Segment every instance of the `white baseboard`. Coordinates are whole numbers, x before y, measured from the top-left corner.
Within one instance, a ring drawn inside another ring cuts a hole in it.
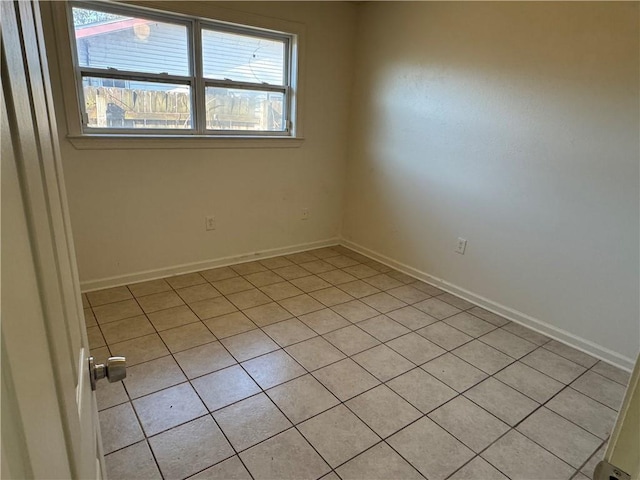
[[[491,300],[409,266],[350,241],[342,239],[340,243],[346,247],[350,248],[357,252],[404,273],[462,298],[492,312],[586,353],[625,370],[630,372],[633,368],[635,361],[618,353],[572,333]]]
[[[162,278],[170,276],[200,271],[240,263],[244,263],[272,257],[291,254],[307,250],[336,245],[340,243],[338,237],[326,240],[301,244],[232,256],[157,269],[87,281],[80,283],[81,291],[85,292],[124,285]]]

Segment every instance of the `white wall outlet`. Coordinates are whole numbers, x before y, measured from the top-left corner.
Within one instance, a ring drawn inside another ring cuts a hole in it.
[[[303,208],[301,211],[301,220],[305,220],[309,219],[310,214],[309,213],[309,209],[307,208]]]
[[[461,237],[458,237],[456,246],[455,251],[456,253],[461,254],[463,255],[465,252],[467,244],[467,240]]]
[[[214,216],[209,216],[205,217],[205,227],[207,231],[216,229],[216,225],[215,218]]]

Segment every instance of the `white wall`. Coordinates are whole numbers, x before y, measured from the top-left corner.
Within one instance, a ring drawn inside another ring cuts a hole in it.
[[[639,52],[638,3],[606,2],[372,2],[361,5],[357,42],[352,134],[343,235],[347,240],[433,276],[581,338],[581,346],[591,342],[622,355],[632,364],[639,346]],[[453,252],[457,236],[469,239],[464,257]]]
[[[351,84],[355,5],[339,2],[248,2],[226,3],[216,2],[216,6],[302,23],[306,27],[304,118],[304,144],[299,148],[241,149],[220,149],[76,150],[67,139],[59,73],[54,64],[53,79],[70,210],[81,281],[86,284],[104,278],[129,276],[136,273],[335,238],[339,235],[346,164],[348,105]],[[157,2],[162,8],[196,12],[206,17],[208,2]],[[204,218],[214,214],[218,223],[215,231],[205,231]],[[310,209],[310,219],[300,221],[302,207]],[[49,56],[55,60],[53,40],[48,36]],[[44,8],[45,20],[49,28],[49,9]]]

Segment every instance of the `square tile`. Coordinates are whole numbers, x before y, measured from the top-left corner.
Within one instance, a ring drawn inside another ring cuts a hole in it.
[[[389,480],[393,479],[414,480],[423,480],[423,477],[407,462],[383,441],[349,461],[339,467],[337,471],[343,480]]]
[[[251,476],[240,460],[238,456],[233,456],[191,477],[190,480],[214,480],[218,479],[231,480],[253,480]]]
[[[260,392],[260,388],[240,366],[235,365],[198,378],[192,381],[193,386],[200,396],[210,411],[214,411]]]
[[[299,265],[311,273],[316,274],[333,270],[337,268],[332,265],[328,263],[321,260],[315,260],[315,261],[303,263]]]
[[[430,480],[443,480],[474,456],[473,452],[427,417],[423,418],[405,428],[388,439],[387,443],[414,466],[421,473]]]
[[[474,304],[461,298],[456,296],[449,293],[444,293],[440,295],[439,294],[438,299],[458,308],[461,310],[466,310],[474,307]]]
[[[300,320],[320,335],[344,327],[352,324],[332,310],[326,308],[314,312],[299,316]]]
[[[270,388],[297,377],[305,374],[306,372],[300,365],[283,350],[278,350],[242,363],[243,367],[260,387],[264,389]]]
[[[373,317],[379,315],[379,312],[358,300],[354,300],[349,302],[334,306],[332,309],[346,319],[353,323],[356,323]]]
[[[482,457],[509,477],[526,480],[538,480],[542,478],[552,480],[568,479],[573,475],[574,469],[513,429],[482,453]]]
[[[290,280],[292,284],[306,293],[330,287],[331,285],[327,282],[321,278],[315,275],[307,276]]]
[[[381,291],[371,285],[360,280],[355,281],[349,282],[339,285],[339,288],[355,298],[360,298],[374,294]]]
[[[405,372],[414,368],[414,364],[400,355],[396,352],[385,345],[380,345],[353,356],[353,360],[355,361],[381,381],[385,382]]]
[[[243,310],[272,302],[271,299],[259,290],[254,289],[231,294],[227,296],[228,300],[232,302],[238,309]]]
[[[430,298],[431,296],[419,290],[414,288],[410,285],[405,285],[403,286],[394,288],[387,291],[387,293],[404,302],[408,304],[413,304]]]
[[[479,456],[473,459],[448,479],[451,480],[508,480],[508,478],[501,473],[485,460]]]
[[[97,325],[92,327],[87,327],[87,331],[89,347],[93,350],[106,345],[105,339],[104,338],[99,327]]]
[[[514,426],[537,408],[539,404],[508,386],[492,378],[491,377],[479,384],[467,391],[464,395],[471,400],[513,427]]]
[[[257,329],[257,326],[241,312],[235,311],[235,312],[202,321],[216,337],[220,339],[252,330]]]
[[[379,437],[343,405],[339,405],[298,425],[298,429],[332,467],[336,467],[380,441]]]
[[[214,417],[233,446],[238,451],[242,451],[293,426],[264,393],[256,395],[212,413]]]
[[[399,287],[403,286],[403,283],[399,281],[394,279],[386,274],[379,274],[374,276],[366,278],[365,281],[375,287],[381,290],[388,290]]]
[[[230,268],[236,272],[241,275],[247,275],[258,272],[266,271],[268,269],[258,261],[253,261],[249,262],[232,265]]]
[[[162,357],[169,354],[168,350],[158,334],[153,334],[141,337],[110,345],[110,351],[115,356],[126,356],[127,366],[132,366],[136,364]]]
[[[590,368],[595,365],[598,361],[597,359],[583,352],[555,340],[551,340],[544,345],[544,348],[553,352],[586,368]]]
[[[418,310],[411,306],[409,306],[390,312],[386,315],[388,316],[411,330],[416,330],[437,322],[438,320]]]
[[[517,390],[540,403],[544,403],[565,387],[563,384],[532,368],[525,365],[520,362],[516,362],[495,375],[495,378]]]
[[[426,283],[420,281],[416,281],[410,284],[412,287],[417,289],[431,296],[436,296],[445,293],[441,289]]]
[[[312,371],[330,364],[344,358],[346,356],[322,337],[315,337],[288,347],[284,349],[299,362],[307,371]]]
[[[269,269],[275,269],[295,265],[294,263],[282,256],[277,257],[267,258],[259,261],[261,264]]]
[[[104,452],[106,454],[127,446],[144,439],[144,435],[131,405],[131,403],[125,403],[99,412],[99,420]]]
[[[98,323],[101,324],[132,317],[138,316],[144,313],[136,301],[132,299],[115,302],[93,307],[94,314]]]
[[[443,322],[436,322],[415,332],[446,350],[451,350],[460,346],[474,339],[466,334],[450,326]]]
[[[612,432],[617,416],[616,411],[570,388],[565,388],[547,403],[546,407],[602,439],[607,439]]]
[[[348,358],[332,364],[315,371],[313,375],[339,399],[345,401],[379,384],[378,380],[352,360]]]
[[[312,312],[323,309],[323,305],[313,298],[306,294],[289,298],[279,301],[280,305],[290,312],[293,316],[300,316]]]
[[[317,260],[317,257],[309,253],[305,252],[295,253],[296,254],[285,255],[285,258],[297,264],[305,263]]]
[[[446,319],[445,322],[451,326],[456,328],[473,337],[478,337],[496,329],[497,327],[474,316],[466,312],[462,312]]]
[[[256,287],[261,287],[282,282],[285,280],[274,272],[268,271],[263,272],[258,272],[247,275],[245,278]]]
[[[509,320],[496,314],[477,306],[475,306],[470,309],[467,312],[474,315],[479,318],[483,320],[499,327],[503,326],[509,323]]]
[[[123,301],[134,297],[126,286],[120,286],[86,293],[86,296],[91,306],[94,307],[106,304]]]
[[[503,327],[503,328],[508,331],[523,338],[528,341],[537,345],[543,345],[549,341],[550,339],[546,336],[532,330],[519,324],[511,322]]]
[[[339,285],[357,280],[355,277],[347,273],[342,270],[334,270],[326,272],[320,273],[319,272],[318,276],[329,283],[333,285]]]
[[[242,277],[237,276],[214,282],[213,281],[213,286],[220,292],[224,295],[227,295],[235,293],[253,289],[254,287],[253,285]]]
[[[536,349],[536,345],[521,338],[503,329],[496,329],[480,337],[479,340],[514,358],[518,359]]]
[[[605,454],[607,446],[607,442],[602,442],[600,448],[595,452],[591,456],[587,462],[582,466],[580,470],[584,475],[588,477],[587,480],[591,480],[594,476],[595,469],[597,465],[600,461],[604,459]]]
[[[338,268],[344,268],[355,265],[359,263],[353,259],[343,255],[338,256],[332,257],[325,259],[326,262],[331,264]]]
[[[417,368],[387,382],[387,385],[417,408],[423,413],[428,413],[456,396],[457,392],[435,378],[421,369]]]
[[[201,320],[203,320],[231,313],[237,311],[237,308],[224,297],[216,297],[218,298],[208,299],[190,304],[191,308]]]
[[[379,344],[380,342],[370,335],[354,325],[353,325],[327,333],[323,337],[347,355],[350,356],[370,348]]]
[[[256,325],[262,327],[291,318],[291,314],[276,303],[272,302],[244,310],[244,314],[248,316]]]
[[[330,471],[330,467],[324,461],[307,442],[297,430],[290,429],[268,440],[241,453],[240,456],[255,479],[289,479],[293,480],[302,479],[316,479]]]
[[[602,442],[599,438],[593,435],[546,408],[542,407],[525,420],[517,427],[518,431],[574,467],[579,468],[583,465]]]
[[[272,299],[276,301],[291,297],[300,295],[304,293],[304,292],[288,282],[283,282],[279,283],[273,284],[259,288]]]
[[[346,403],[347,407],[351,410],[375,432],[382,438],[386,438],[422,416],[421,412],[411,405],[387,386],[381,385],[353,398]]]
[[[309,253],[321,259],[329,258],[331,257],[340,255],[340,252],[337,252],[334,248],[336,247],[322,247],[322,248],[311,250],[307,253]]]
[[[123,381],[129,395],[132,399],[158,391],[163,389],[186,381],[186,378],[176,362],[171,356],[166,356],[161,358],[133,366],[127,369],[127,376]]]
[[[557,380],[566,384],[570,383],[587,370],[583,367],[543,348],[539,348],[522,358],[520,361],[525,364]]]
[[[157,331],[161,331],[195,322],[199,322],[199,319],[188,306],[184,305],[179,306],[151,313],[147,315],[149,319]]]
[[[292,318],[281,322],[269,325],[262,330],[282,347],[303,341],[316,336],[316,333],[296,318]]]
[[[84,309],[88,308],[91,306],[88,300],[86,293],[82,293],[81,295],[82,305]]]
[[[150,444],[162,472],[165,478],[185,478],[235,454],[234,451],[212,418],[207,415],[174,428],[149,439]]]
[[[481,342],[474,340],[452,351],[453,354],[473,365],[488,374],[492,375],[515,361],[516,360]]]
[[[221,342],[234,357],[239,362],[279,349],[279,346],[274,342],[261,330],[258,329],[222,339]]]
[[[358,323],[358,326],[382,342],[386,342],[392,339],[410,332],[410,330],[384,315],[380,315],[378,316]]]
[[[618,411],[623,401],[626,390],[625,387],[594,372],[588,371],[581,376],[571,384],[572,388],[592,398],[617,411]]]
[[[238,276],[238,274],[229,267],[220,267],[199,272],[201,276],[207,280],[207,281],[212,283],[223,280]]]
[[[629,383],[630,379],[630,373],[603,361],[599,361],[593,368],[592,366],[592,371],[610,379],[626,387]]]
[[[434,421],[475,452],[479,453],[509,430],[509,426],[464,397],[460,395],[429,414],[429,418]]]
[[[184,303],[181,298],[173,291],[166,291],[168,292],[163,292],[146,296],[140,297],[137,300],[145,313],[153,312],[185,304]]]
[[[158,469],[154,458],[146,441],[142,441],[105,456],[105,461],[107,478],[118,479],[143,480],[161,480],[162,477]]]
[[[344,268],[344,271],[355,277],[360,279],[369,277],[377,275],[379,272],[366,265],[362,264],[359,264]]]
[[[335,396],[333,395],[312,376],[308,374],[270,389],[266,392],[272,400],[295,425],[328,409],[333,407],[339,403]]]
[[[273,271],[282,277],[287,280],[291,280],[299,278],[308,276],[309,272],[302,268],[297,265],[292,265],[284,267],[275,269]]]
[[[429,373],[459,392],[463,392],[487,377],[485,373],[460,359],[449,352],[426,363],[421,367]]]
[[[371,307],[382,313],[386,313],[406,306],[406,303],[401,301],[385,292],[381,292],[376,294],[366,297],[361,298],[360,300]]]
[[[446,351],[416,333],[412,332],[408,334],[387,342],[386,345],[417,365],[420,365],[445,353]]]
[[[457,308],[436,298],[431,298],[415,304],[414,307],[435,318],[442,320],[445,318],[452,316],[460,312],[461,311]]]
[[[204,300],[221,296],[220,292],[219,292],[212,286],[208,283],[203,283],[205,284],[196,285],[184,288],[177,290],[178,295],[183,299],[183,301],[189,304]]]
[[[163,279],[157,279],[138,283],[134,284],[128,285],[129,290],[132,292],[135,297],[137,297],[159,293],[172,290],[171,286]]]
[[[388,276],[397,280],[406,285],[411,284],[415,282],[415,278],[408,275],[402,272],[390,269],[387,273]]]
[[[113,383],[102,384],[96,391],[96,397],[98,408],[98,410],[103,410],[130,401],[122,382],[115,382]]]
[[[83,312],[86,327],[87,326],[96,326],[97,322],[94,314],[91,308],[85,308],[84,307]]]
[[[327,288],[311,292],[310,295],[324,305],[328,307],[347,302],[354,298],[341,290],[335,287]]]
[[[208,343],[216,340],[215,336],[212,334],[202,322],[198,322],[162,331],[159,333],[162,339],[172,353],[178,352],[190,348]]]
[[[206,279],[197,273],[186,273],[188,274],[183,274],[165,278],[166,282],[170,284],[173,289],[179,289],[193,286],[206,283]]]
[[[179,352],[174,355],[175,359],[189,379],[192,379],[230,366],[236,363],[234,359],[220,343],[216,341],[200,346]]]
[[[134,400],[133,404],[145,432],[148,437],[206,414],[207,410],[196,394],[192,387],[187,382]]]

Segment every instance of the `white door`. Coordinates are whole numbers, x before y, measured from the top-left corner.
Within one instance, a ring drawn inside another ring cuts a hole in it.
[[[91,390],[87,365],[88,347],[60,160],[60,154],[38,4],[26,1],[1,1],[2,76],[2,137],[1,141],[2,271],[2,478],[69,478],[90,479],[101,478],[104,470],[95,395]]]

